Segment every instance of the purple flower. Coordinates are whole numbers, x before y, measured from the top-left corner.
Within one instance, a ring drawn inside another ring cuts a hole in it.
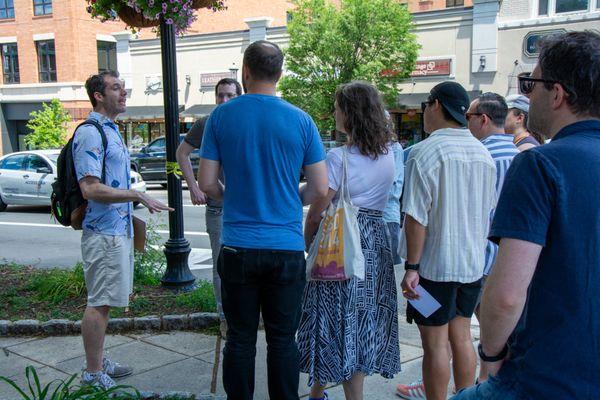
[[[149,7],[153,7],[155,3],[154,0],[148,0],[148,5]]]
[[[173,19],[171,18],[169,18],[165,20],[166,24],[172,25],[173,23]]]
[[[162,4],[162,8],[163,12],[166,12],[168,6],[167,4],[163,2]]]
[[[172,11],[175,13],[177,13],[179,11],[178,7],[173,7]]]

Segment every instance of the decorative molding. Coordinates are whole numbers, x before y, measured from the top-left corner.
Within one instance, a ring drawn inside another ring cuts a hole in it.
[[[52,32],[49,33],[33,34],[33,41],[39,41],[50,40],[54,40],[55,38],[55,34]]]
[[[113,35],[101,34],[96,34],[96,40],[98,41],[111,42],[116,43],[117,41],[117,40]]]
[[[0,44],[13,43],[17,43],[17,37],[15,36],[7,36],[5,37],[0,37]]]

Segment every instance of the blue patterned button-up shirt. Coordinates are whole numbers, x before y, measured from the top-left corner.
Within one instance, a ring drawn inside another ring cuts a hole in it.
[[[129,153],[119,132],[116,124],[105,116],[96,112],[91,112],[88,118],[98,121],[103,128],[107,138],[105,177],[104,184],[117,189],[130,189],[130,160]],[[125,236],[133,236],[131,219],[132,215],[132,202],[118,203],[103,203],[89,200],[83,223],[83,230],[90,232],[108,235]],[[76,130],[73,145],[73,156],[78,180],[91,176],[102,179],[102,167],[104,152],[101,135],[93,125],[85,125]]]

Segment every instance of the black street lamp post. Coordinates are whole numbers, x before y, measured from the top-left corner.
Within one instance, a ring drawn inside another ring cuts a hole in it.
[[[175,211],[169,213],[169,229],[170,235],[164,250],[167,262],[167,268],[161,280],[164,287],[176,290],[188,290],[194,286],[195,278],[188,267],[188,257],[191,251],[189,243],[184,236],[184,232],[181,182],[173,169],[167,167],[168,203]],[[160,27],[160,35],[162,54],[163,87],[166,135],[166,157],[167,163],[176,163],[176,150],[179,144],[178,88],[177,83],[176,44],[174,29],[172,25],[167,24],[161,16]]]

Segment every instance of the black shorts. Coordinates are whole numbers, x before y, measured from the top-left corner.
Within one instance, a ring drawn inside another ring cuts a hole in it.
[[[424,317],[413,307],[407,302],[407,322],[412,324],[413,320],[417,325],[430,326],[441,326],[446,324],[456,316],[471,318],[477,305],[480,291],[481,291],[481,279],[471,283],[447,282],[439,282],[433,281],[420,277],[419,284],[437,300],[441,304],[440,308],[427,318]]]

